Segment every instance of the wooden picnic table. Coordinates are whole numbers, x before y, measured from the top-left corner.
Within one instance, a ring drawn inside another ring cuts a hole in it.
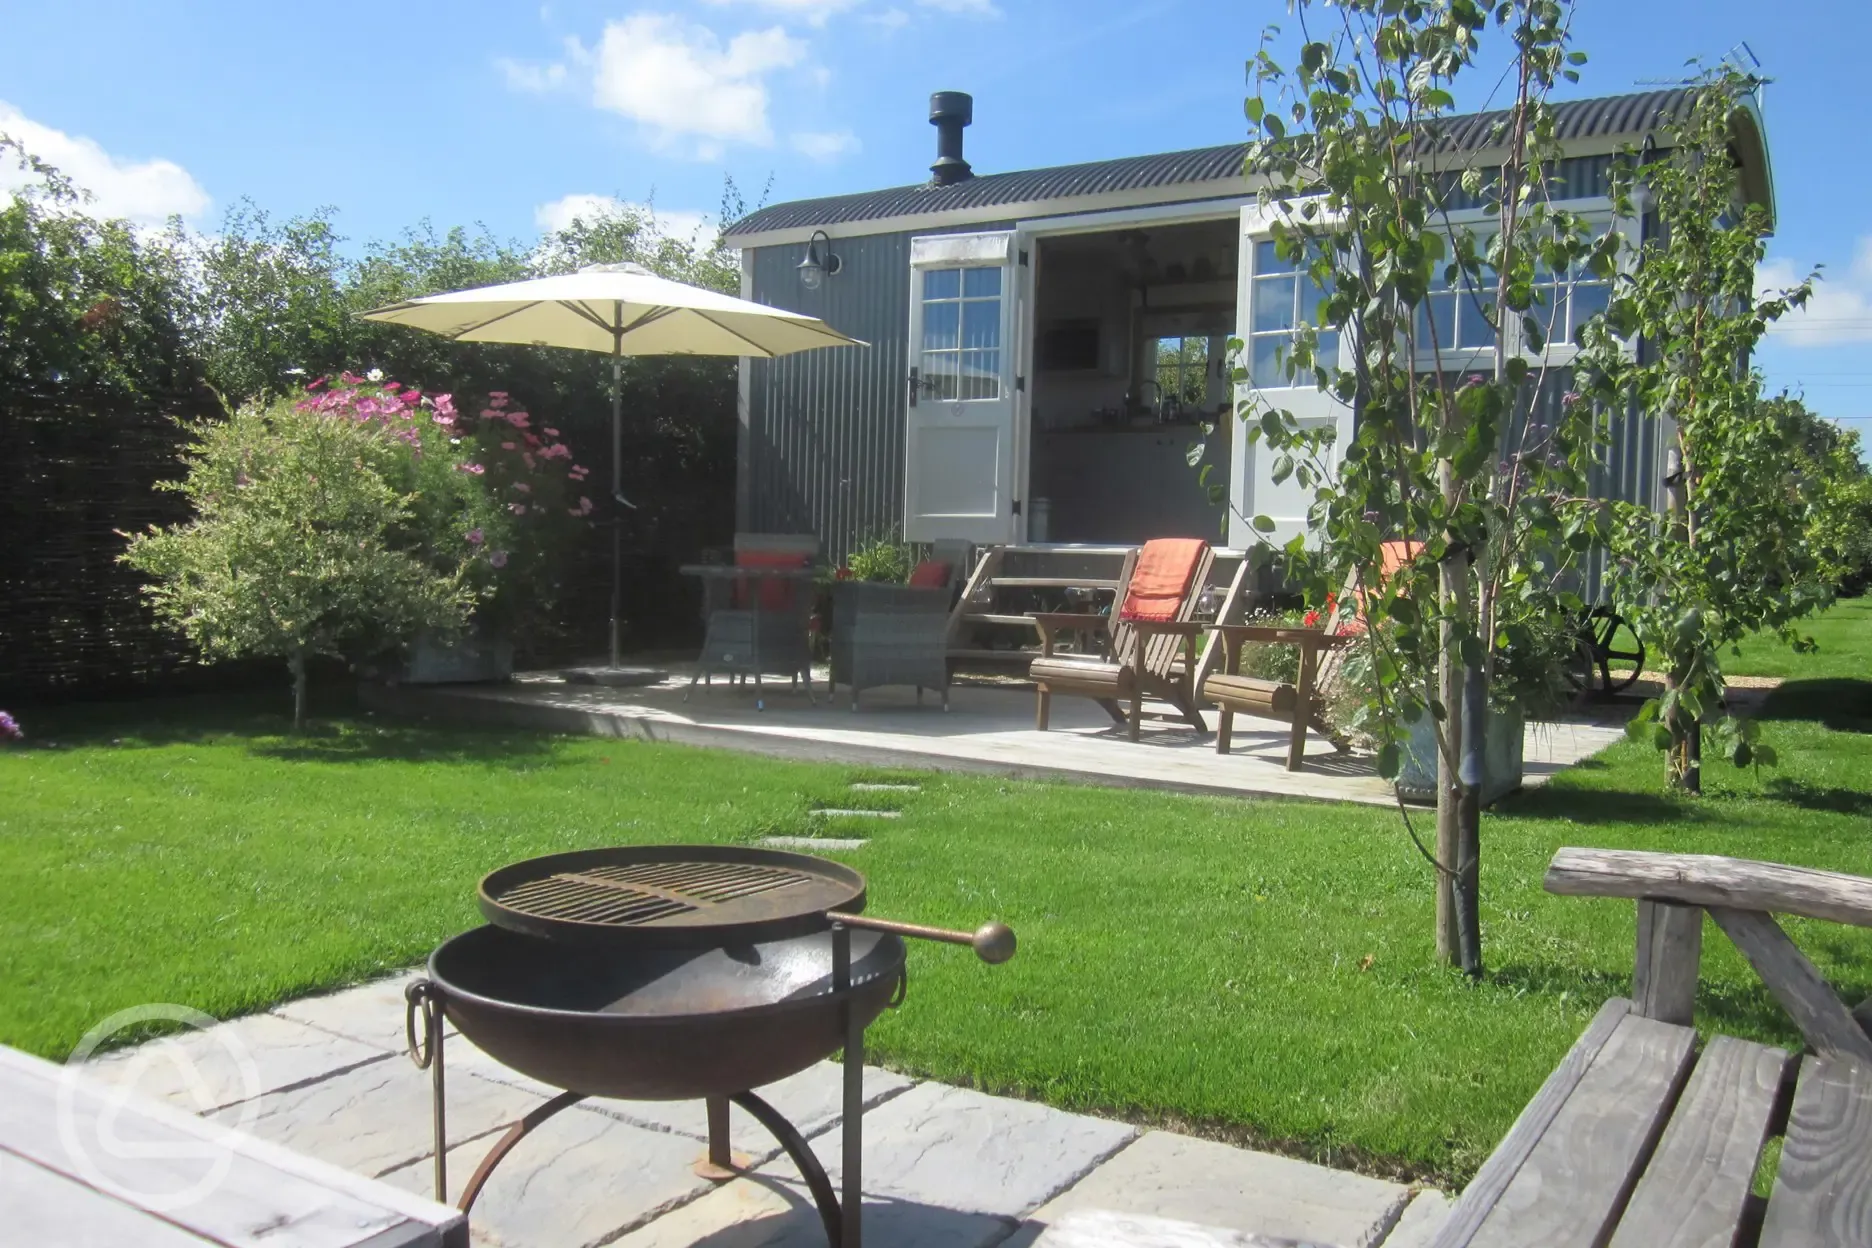
[[[469,1248],[466,1216],[400,1189],[340,1169],[99,1082],[89,1076],[0,1045],[0,1242],[25,1245],[121,1245],[125,1248],[195,1248],[263,1243],[272,1248]]]

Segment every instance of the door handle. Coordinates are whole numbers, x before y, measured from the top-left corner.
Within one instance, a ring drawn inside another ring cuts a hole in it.
[[[908,406],[913,408],[917,406],[920,388],[919,369],[913,366],[909,371],[908,379],[909,385],[909,393]]]

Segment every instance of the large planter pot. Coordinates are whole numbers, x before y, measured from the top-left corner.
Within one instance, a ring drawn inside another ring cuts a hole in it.
[[[833,619],[830,648],[830,681],[834,690],[840,685],[850,686],[853,710],[862,689],[884,685],[910,685],[939,691],[947,707],[948,668],[947,633],[951,595],[949,587],[925,587],[841,580],[832,586]]]
[[[1485,775],[1480,798],[1485,806],[1522,787],[1525,714],[1521,709],[1490,709],[1485,721],[1484,757]],[[1427,716],[1414,723],[1401,751],[1401,769],[1395,787],[1404,801],[1432,804],[1436,802],[1437,750],[1432,722]]]
[[[407,659],[400,677],[402,683],[420,684],[439,683],[484,683],[504,681],[512,677],[514,648],[512,642],[501,639],[468,635],[452,641],[442,641],[426,636],[419,637],[410,644]]]

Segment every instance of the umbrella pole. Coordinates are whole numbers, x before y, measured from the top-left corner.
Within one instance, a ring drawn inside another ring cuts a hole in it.
[[[609,640],[609,663],[614,668],[620,664],[620,624],[622,589],[621,581],[622,565],[621,559],[623,506],[621,484],[622,435],[621,430],[621,332],[614,332],[614,349],[612,363],[612,508],[614,515]]]

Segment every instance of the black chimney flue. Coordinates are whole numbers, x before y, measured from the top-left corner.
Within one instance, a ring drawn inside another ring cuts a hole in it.
[[[972,96],[964,92],[944,91],[931,94],[929,121],[938,129],[938,158],[931,168],[934,185],[947,186],[973,177],[970,166],[963,158],[963,128],[972,123]]]

